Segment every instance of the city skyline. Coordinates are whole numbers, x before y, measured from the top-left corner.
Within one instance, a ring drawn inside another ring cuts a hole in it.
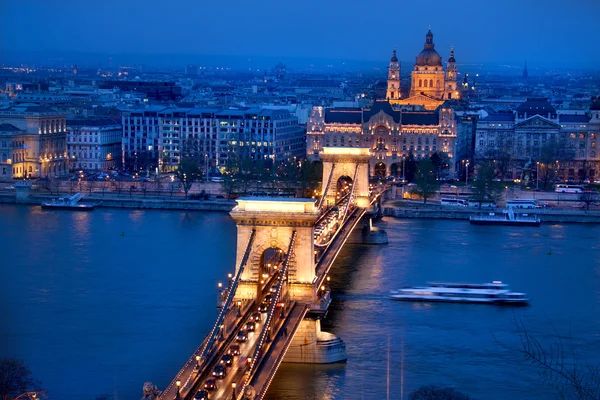
[[[15,1],[4,2],[0,7],[6,21],[0,29],[0,50],[6,53],[41,53],[119,54],[131,58],[146,56],[150,59],[163,55],[200,60],[210,57],[305,59],[355,60],[363,63],[388,59],[394,46],[401,61],[410,62],[422,47],[428,27],[434,32],[437,51],[446,59],[453,45],[458,63],[507,63],[522,64],[526,60],[532,66],[593,65],[600,61],[600,55],[587,51],[590,41],[600,36],[600,28],[592,19],[600,10],[600,4],[589,0],[577,0],[567,7],[555,0],[545,3],[544,18],[538,18],[538,6],[534,3],[509,0],[500,5],[492,4],[482,5],[473,0],[462,3],[458,10],[454,3],[436,1],[425,10],[417,3],[399,4],[388,2],[377,6],[370,12],[365,12],[363,4],[334,1],[325,5],[309,0],[300,7],[288,7],[269,0],[262,1],[260,5],[211,3],[200,6],[190,1],[179,1],[166,8],[133,0],[124,6],[110,0],[101,8],[94,8],[87,3],[63,1],[60,6],[43,2],[26,7]],[[382,21],[382,15],[397,15],[388,22]],[[23,21],[27,21],[28,29],[22,29]]]

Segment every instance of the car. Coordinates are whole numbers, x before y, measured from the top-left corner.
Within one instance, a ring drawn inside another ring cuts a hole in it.
[[[268,304],[263,302],[259,307],[259,312],[267,312],[268,308]]]
[[[201,390],[197,392],[193,399],[196,400],[207,400],[209,399],[209,395],[208,391],[204,390]]]
[[[237,336],[236,337],[236,341],[242,343],[242,342],[246,342],[248,337],[246,332],[242,330],[243,331],[238,332]]]
[[[270,293],[266,295],[264,301],[268,303],[270,303],[272,301],[273,297],[274,296]]]
[[[226,354],[222,356],[221,363],[228,367],[232,365],[233,360],[233,356],[230,354]]]
[[[261,322],[262,318],[262,316],[260,312],[255,312],[251,315],[250,319],[255,322]]]
[[[235,344],[232,344],[229,348],[228,353],[234,356],[240,355],[240,346]]]
[[[223,379],[226,373],[226,369],[224,365],[220,364],[218,364],[214,369],[212,373],[212,375],[218,379]]]
[[[245,328],[247,332],[254,332],[256,326],[255,322],[251,321],[250,321],[246,323]]]
[[[204,388],[206,390],[207,390],[211,391],[216,389],[216,379],[212,377],[210,377],[205,381]]]

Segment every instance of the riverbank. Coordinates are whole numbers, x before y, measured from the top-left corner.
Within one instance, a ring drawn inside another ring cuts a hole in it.
[[[186,200],[179,198],[151,197],[143,197],[140,195],[135,195],[128,197],[122,197],[113,195],[97,196],[85,196],[83,203],[95,203],[99,207],[137,209],[174,210],[197,211],[210,211],[229,212],[236,205],[236,201],[223,199],[199,200]],[[39,205],[43,202],[58,197],[47,194],[31,193],[30,196],[17,204],[15,193],[2,193],[0,196],[0,204],[12,204]]]
[[[443,206],[436,204],[427,204],[399,201],[386,201],[383,206],[383,215],[398,218],[446,219],[467,220],[472,216],[479,214],[480,210],[477,208],[455,207],[451,206]],[[530,215],[537,215],[543,223],[583,223],[600,224],[600,211],[594,210],[562,209],[548,208],[542,208],[538,209],[529,209],[521,211]],[[480,211],[484,213],[502,213],[503,208],[487,208]]]

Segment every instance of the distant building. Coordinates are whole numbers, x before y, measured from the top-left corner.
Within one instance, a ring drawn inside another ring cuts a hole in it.
[[[276,162],[283,162],[302,157],[305,153],[305,131],[298,123],[298,118],[285,109],[266,109],[261,108],[225,110],[221,109],[179,108],[157,108],[136,110],[124,113],[122,118],[123,132],[123,149],[126,168],[136,168],[136,161],[143,152],[155,161],[154,165],[162,171],[169,171],[175,169],[183,157],[197,158],[199,163],[212,171],[218,168],[225,168],[230,154],[236,154],[242,158],[272,160]]]
[[[24,131],[11,124],[3,123],[0,126],[0,181],[12,180],[13,176],[13,161],[12,146],[13,138],[24,133]]]
[[[429,110],[433,110],[443,104],[445,100],[457,100],[461,98],[461,94],[457,79],[458,72],[453,47],[450,52],[445,71],[442,65],[442,58],[435,49],[432,33],[430,29],[426,35],[426,39],[423,50],[418,54],[411,76],[411,84],[409,97],[403,99],[400,86],[400,73],[401,69],[394,49],[388,69],[388,88],[386,97],[393,105],[420,105]]]
[[[416,159],[429,157],[437,152],[446,153],[450,159],[449,168],[454,171],[456,131],[456,122],[453,109],[441,107],[433,111],[410,112],[393,109],[390,101],[376,101],[370,108],[332,108],[314,107],[307,126],[307,154],[310,159],[316,159],[324,147],[367,147],[371,148],[370,175],[383,176],[400,176],[402,172],[402,162],[411,152]]]
[[[600,136],[600,105],[592,104],[588,113],[572,114],[561,114],[544,98],[529,98],[514,111],[494,113],[478,121],[476,134],[475,157],[480,158],[495,154],[509,154],[511,159],[505,178],[515,179],[520,178],[527,161],[538,162],[542,156],[542,150],[551,140],[570,149],[574,156],[573,160],[556,160],[559,177],[563,180],[571,180],[598,179],[600,172],[600,161],[598,147]]]
[[[116,87],[125,92],[136,92],[145,93],[148,99],[163,101],[170,101],[179,100],[181,97],[181,87],[176,85],[175,82],[147,81],[140,81],[134,80],[130,81],[112,80],[107,80],[98,82],[98,87],[101,89],[112,89]]]
[[[22,104],[8,109],[0,110],[0,124],[9,124],[19,129],[12,137],[11,148],[11,162],[13,178],[38,178],[52,176],[60,176],[68,173],[68,165],[66,135],[66,115],[42,106],[27,104]]]
[[[122,145],[122,128],[119,122],[108,118],[89,117],[91,118],[85,118],[71,119],[67,120],[67,139],[68,155],[72,169],[93,170],[99,170],[106,171],[112,169],[117,169],[121,167],[122,155],[121,151]]]

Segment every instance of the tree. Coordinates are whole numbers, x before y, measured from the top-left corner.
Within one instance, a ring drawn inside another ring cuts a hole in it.
[[[428,157],[419,162],[418,170],[415,176],[415,186],[411,189],[411,193],[414,193],[423,198],[424,204],[426,204],[427,199],[431,197],[439,189],[439,185],[436,179],[435,168],[434,164]]]
[[[412,151],[410,151],[404,162],[405,173],[404,176],[408,183],[409,182],[413,182],[415,174],[417,168],[417,164],[414,158]]]
[[[435,152],[435,153],[431,155],[430,159],[435,167],[436,175],[437,179],[438,178],[442,177],[442,171],[443,171],[448,168],[449,160],[447,153],[441,152]]]
[[[188,193],[192,186],[194,182],[202,178],[202,172],[199,166],[197,161],[192,159],[182,159],[175,173],[176,178],[182,185],[186,200],[188,197]]]
[[[14,399],[28,391],[37,391],[37,382],[33,381],[31,370],[26,366],[22,360],[10,358],[0,359],[0,397],[4,400],[10,400]]]
[[[523,360],[519,360],[518,363],[526,362],[532,367],[538,370],[542,384],[558,392],[562,399],[595,400],[600,400],[600,364],[580,364],[574,348],[567,348],[568,339],[557,334],[552,344],[542,344],[535,335],[525,327],[522,321],[514,321],[522,344],[519,349],[500,344],[505,348],[523,356]]]
[[[499,186],[493,181],[496,176],[496,169],[492,162],[486,161],[478,166],[475,179],[472,185],[473,195],[472,193],[473,199],[479,203],[479,207],[481,210],[482,202],[489,201],[497,202],[500,198],[501,190]]]
[[[543,183],[543,189],[546,190],[549,183],[554,182],[554,181],[558,175],[560,165],[573,160],[575,156],[575,152],[565,139],[557,140],[553,137],[543,145],[540,151],[540,163],[539,167],[540,177]]]
[[[57,195],[59,193],[60,183],[54,178],[48,176],[40,179],[41,186],[46,190],[52,195],[56,192]]]
[[[498,149],[490,149],[476,157],[480,163],[487,163],[493,166],[494,178],[504,178],[509,170],[512,162],[512,158],[511,154],[502,150]]]
[[[590,206],[591,205],[596,203],[600,201],[600,197],[599,193],[595,190],[586,190],[585,192],[581,194],[580,199],[581,202],[585,203],[586,207],[586,210],[589,210]]]
[[[443,388],[433,385],[427,386],[422,386],[418,389],[412,392],[408,396],[409,400],[469,400],[469,396],[457,391],[453,388],[447,387],[448,388]]]

